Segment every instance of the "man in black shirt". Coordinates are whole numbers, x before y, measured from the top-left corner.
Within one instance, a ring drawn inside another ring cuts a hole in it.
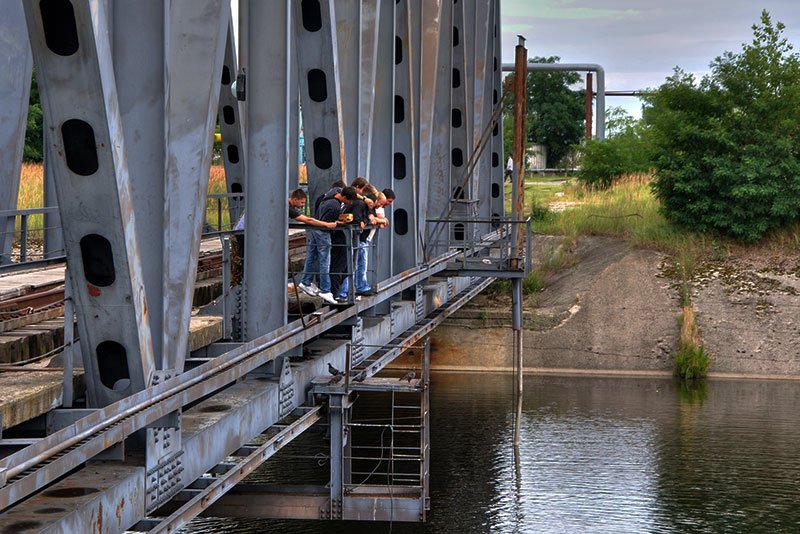
[[[347,255],[350,251],[347,245],[347,240],[344,231],[340,230],[332,231],[331,240],[331,255],[330,268],[331,290],[332,296],[338,295],[341,291],[343,282],[346,278],[347,274]],[[352,210],[351,206],[358,201],[358,194],[355,188],[349,186],[342,189],[335,198],[339,198],[342,203],[342,210],[348,213]],[[328,200],[323,202],[320,206],[320,218],[322,218],[322,211],[326,204],[332,201]]]
[[[335,282],[337,291],[341,281],[339,277],[329,274],[339,272],[339,263],[344,253],[343,247],[332,245],[340,240],[336,234],[342,234],[341,241],[345,241],[342,232],[325,229],[307,231],[307,247],[313,247],[319,264],[319,282],[318,296],[330,304],[337,304],[331,291]],[[351,203],[355,197],[355,191],[351,188],[346,187],[340,192],[336,192],[329,198],[323,200],[317,208],[316,217],[319,221],[335,227],[344,206],[342,205]],[[314,258],[307,252],[305,273],[299,286],[303,290],[308,293],[309,289],[313,290]]]
[[[369,219],[370,209],[364,199],[363,200],[359,194],[354,201],[344,209],[344,213],[349,213],[353,215],[353,219],[350,224],[356,226],[356,225],[362,229],[369,223]],[[342,283],[338,293],[334,291],[334,295],[340,300],[347,299],[349,288],[349,271],[347,268],[347,258],[345,255],[343,267],[340,271],[344,272]],[[353,248],[360,247],[361,236],[359,232],[353,232],[352,237],[353,241],[352,244]],[[357,283],[355,290],[363,289]],[[348,249],[347,253],[352,253]]]
[[[307,224],[313,226],[329,229],[333,229],[337,226],[335,222],[326,222],[303,214],[302,210],[305,206],[307,198],[306,193],[301,189],[297,189],[290,194],[289,201],[289,218],[301,223]]]

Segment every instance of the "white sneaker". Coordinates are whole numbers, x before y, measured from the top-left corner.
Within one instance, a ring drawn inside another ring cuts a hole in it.
[[[299,289],[300,289],[310,296],[317,296],[319,293],[319,289],[313,283],[309,285],[305,285],[302,282],[298,284]]]
[[[339,304],[336,300],[331,292],[328,292],[324,293],[318,293],[320,294],[316,295],[324,301],[330,304],[335,305]]]

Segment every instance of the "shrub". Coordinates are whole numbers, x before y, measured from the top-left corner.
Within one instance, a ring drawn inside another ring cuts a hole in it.
[[[743,45],[740,53],[726,52],[711,63],[711,72],[697,83],[694,77],[678,69],[661,87],[648,96],[644,116],[651,129],[656,173],[654,192],[662,203],[665,216],[684,227],[700,232],[717,231],[744,241],[756,241],[772,229],[782,227],[800,219],[800,149],[796,140],[800,137],[800,58],[783,36],[784,24],[773,24],[768,13],[763,11],[760,25],[753,26],[754,36],[752,43]]]

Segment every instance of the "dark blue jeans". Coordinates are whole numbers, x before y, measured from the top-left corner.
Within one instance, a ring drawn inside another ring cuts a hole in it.
[[[313,283],[315,273],[319,272],[319,288],[322,293],[326,293],[331,291],[330,271],[331,249],[331,233],[326,231],[313,229],[306,229],[306,259],[304,269],[304,273],[301,278],[301,282],[306,285]]]

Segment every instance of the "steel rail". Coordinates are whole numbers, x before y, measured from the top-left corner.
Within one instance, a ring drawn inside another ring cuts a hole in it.
[[[48,436],[0,461],[0,509],[4,509],[29,496],[94,456],[120,442],[128,436],[187,404],[212,393],[293,348],[414,285],[446,269],[448,262],[459,253],[454,251],[437,258],[428,265],[422,265],[399,274],[379,286],[379,293],[338,312],[326,311],[315,323],[304,328],[300,320],[295,321],[215,358],[191,370],[100,409],[70,426]]]

